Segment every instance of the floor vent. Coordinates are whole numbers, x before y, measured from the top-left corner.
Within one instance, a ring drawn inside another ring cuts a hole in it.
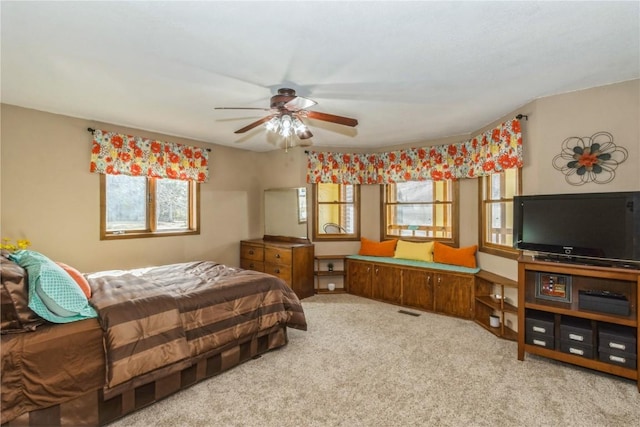
[[[398,312],[402,314],[405,314],[417,317],[420,316],[420,313],[413,312],[405,310],[399,310]]]

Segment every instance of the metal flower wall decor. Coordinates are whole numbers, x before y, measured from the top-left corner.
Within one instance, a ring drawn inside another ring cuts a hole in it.
[[[628,158],[628,152],[625,148],[616,146],[613,141],[613,136],[605,131],[596,133],[590,137],[569,137],[563,141],[561,153],[555,156],[553,160],[553,167],[565,174],[565,179],[569,184],[577,186],[590,182],[605,184],[611,182],[615,177],[615,169]]]

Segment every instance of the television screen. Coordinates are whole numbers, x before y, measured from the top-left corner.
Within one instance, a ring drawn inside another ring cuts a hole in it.
[[[570,257],[581,257],[614,260],[640,261],[640,192],[619,192],[617,193],[597,193],[521,196],[517,196],[514,201],[515,248],[536,251]]]

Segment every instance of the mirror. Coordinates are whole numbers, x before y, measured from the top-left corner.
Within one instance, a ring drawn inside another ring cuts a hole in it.
[[[263,234],[273,236],[282,236],[303,238],[307,239],[307,192],[305,187],[298,188],[287,188],[267,189],[264,194],[265,230]]]

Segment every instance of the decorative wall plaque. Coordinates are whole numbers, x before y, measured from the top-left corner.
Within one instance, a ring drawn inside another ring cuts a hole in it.
[[[577,186],[590,182],[605,184],[611,182],[615,177],[615,169],[628,158],[628,152],[625,148],[616,146],[610,133],[602,131],[596,133],[590,137],[569,137],[563,141],[561,153],[555,156],[553,160],[553,167],[565,174],[565,179],[569,184]]]

